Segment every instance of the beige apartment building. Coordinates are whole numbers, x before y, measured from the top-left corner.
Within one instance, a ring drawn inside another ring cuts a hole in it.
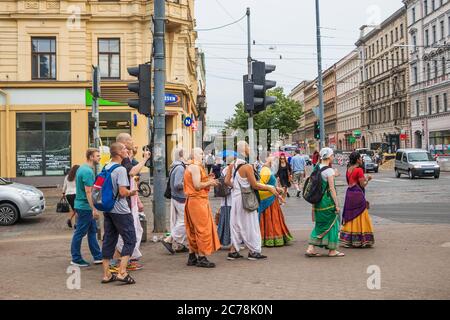
[[[127,68],[151,61],[151,48],[152,44],[151,25],[153,10],[153,1],[114,0],[106,1],[0,0],[0,176],[33,182],[38,185],[52,177],[60,179],[67,167],[84,162],[84,152],[93,142],[92,136],[93,120],[91,116],[91,65],[99,65],[101,73],[100,132],[103,145],[109,145],[119,132],[130,132],[140,147],[147,145],[149,135],[147,118],[140,115],[127,105],[127,99],[134,97],[127,89],[127,84],[137,79],[128,75]],[[196,38],[194,14],[194,0],[168,0],[166,4],[166,129],[167,161],[171,163],[171,152],[176,145],[191,149],[195,144],[194,134],[191,128],[184,127],[183,120],[185,116],[198,117],[197,104],[197,95],[204,96],[204,82],[199,93],[198,59],[203,56],[197,53],[195,47]]]
[[[336,123],[336,79],[335,64],[324,72],[323,73],[324,108],[325,136],[325,145],[330,147],[336,149],[337,138]],[[304,90],[305,100],[304,108],[305,120],[305,135],[306,151],[313,154],[314,150],[319,150],[319,142],[314,137],[314,124],[318,119],[313,110],[319,106],[319,100],[317,86],[317,77],[315,80],[307,84]]]
[[[336,64],[337,112],[337,133],[338,149],[344,151],[350,151],[361,147],[361,132],[360,128],[361,124],[361,108],[359,100],[360,96],[359,91],[360,78],[359,61],[359,56],[357,50],[353,50]]]
[[[301,148],[299,149],[305,150],[306,148],[305,139],[306,141],[305,131],[305,127],[306,121],[304,112],[302,114],[299,121],[299,125],[298,129],[293,132],[291,138],[291,143],[296,144]],[[289,95],[289,99],[290,98],[300,103],[302,110],[304,111],[305,103],[305,89],[309,82],[310,81],[303,81],[294,88]]]
[[[395,152],[399,147],[411,147],[410,118],[410,110],[408,98],[409,83],[407,22],[406,17],[406,8],[402,7],[370,32],[362,36],[356,44],[358,48],[362,82],[360,88],[361,102],[362,145],[375,150],[381,147],[388,152]]]

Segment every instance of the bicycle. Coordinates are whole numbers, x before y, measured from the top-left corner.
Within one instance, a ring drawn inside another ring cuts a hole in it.
[[[151,187],[150,187],[149,183],[145,181],[140,181],[138,185],[138,191],[141,196],[146,197],[150,197],[150,196],[152,193]]]

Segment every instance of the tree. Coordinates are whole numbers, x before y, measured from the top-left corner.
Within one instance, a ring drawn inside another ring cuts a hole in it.
[[[280,137],[286,137],[298,128],[298,122],[302,114],[302,107],[300,103],[286,96],[283,91],[283,88],[279,87],[267,92],[268,96],[277,96],[277,102],[271,105],[264,111],[259,113],[254,116],[254,126],[255,130],[264,129],[278,129],[279,131]],[[239,102],[235,107],[235,112],[233,116],[225,121],[226,128],[247,130],[248,124],[248,114],[245,112],[243,103]]]

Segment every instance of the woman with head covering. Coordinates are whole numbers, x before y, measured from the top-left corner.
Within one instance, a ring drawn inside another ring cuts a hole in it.
[[[365,195],[365,188],[372,178],[370,175],[366,177],[361,167],[362,163],[361,155],[357,152],[353,152],[349,158],[349,164],[346,175],[348,185],[343,212],[342,222],[343,226],[340,235],[340,242],[346,247],[371,247],[374,243],[373,226],[368,211],[368,207]]]
[[[260,198],[259,215],[262,245],[268,247],[277,247],[287,245],[293,238],[288,229],[285,223],[284,218],[278,199],[271,192],[265,191],[259,191]],[[276,186],[276,179],[273,173],[275,168],[275,158],[269,157],[260,172],[260,183],[266,185]],[[284,192],[282,188],[277,188],[280,193]]]
[[[330,166],[334,159],[334,154],[332,148],[323,148],[320,152],[321,163],[313,170],[321,170],[321,178],[323,195],[321,201],[318,203],[313,205],[312,211],[315,227],[310,236],[308,248],[306,252],[306,256],[311,257],[316,257],[321,255],[315,251],[315,247],[321,247],[329,250],[328,257],[341,257],[345,254],[337,251],[339,240],[339,204],[335,187],[335,176],[336,172]]]

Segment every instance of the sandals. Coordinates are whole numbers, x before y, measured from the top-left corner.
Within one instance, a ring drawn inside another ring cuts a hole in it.
[[[111,275],[110,279],[106,280],[102,280],[101,283],[104,284],[110,283],[116,281],[117,279],[118,281],[117,276],[115,273],[111,273]]]
[[[345,256],[345,254],[341,252],[337,251],[337,253],[333,255],[328,255],[328,257],[341,257]]]
[[[315,252],[307,252],[306,251],[305,256],[310,257],[320,257],[323,256],[319,253]]]
[[[131,284],[135,284],[136,282],[128,273],[127,276],[125,278],[121,279],[118,277],[117,276],[117,281],[122,282],[125,284],[129,285]]]

